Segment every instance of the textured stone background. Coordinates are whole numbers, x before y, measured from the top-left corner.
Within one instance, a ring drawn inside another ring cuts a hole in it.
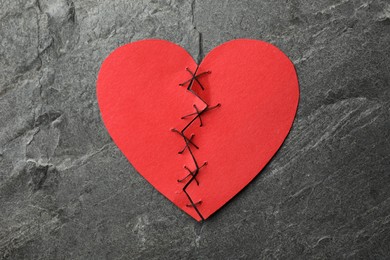
[[[386,0],[262,0],[226,1],[204,0],[189,1],[65,0],[0,0],[0,259],[228,259],[317,258],[382,259],[390,257],[390,3]],[[139,176],[112,142],[101,121],[95,95],[95,81],[100,64],[113,49],[128,42],[151,37],[168,39],[183,46],[197,59],[221,43],[234,38],[247,37],[269,41],[283,50],[294,62],[300,79],[301,97],[298,114],[292,131],[281,150],[261,174],[230,203],[204,223],[197,223],[164,198]]]

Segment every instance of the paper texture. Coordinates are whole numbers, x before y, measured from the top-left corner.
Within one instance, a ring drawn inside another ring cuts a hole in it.
[[[258,40],[240,39],[227,42],[213,49],[199,65],[198,72],[212,71],[198,79],[206,89],[202,91],[195,81],[194,89],[210,106],[220,103],[221,107],[202,115],[203,126],[199,128],[199,121],[194,122],[187,131],[188,137],[194,133],[193,142],[200,148],[192,150],[200,165],[207,161],[207,165],[202,168],[197,177],[199,185],[194,182],[186,189],[194,201],[203,201],[197,207],[205,219],[219,209],[249,183],[266,165],[282,144],[290,129],[296,113],[299,97],[298,79],[292,62],[275,46]],[[159,191],[181,209],[199,221],[200,217],[192,207],[188,207],[189,202],[182,190],[185,183],[176,181],[186,176],[188,172],[183,166],[193,169],[193,161],[187,149],[181,154],[177,154],[185,145],[181,136],[171,131],[172,128],[182,129],[192,117],[181,119],[181,117],[194,112],[194,104],[200,108],[205,105],[184,87],[179,85],[191,77],[185,68],[195,71],[198,65],[182,47],[164,40],[144,40],[125,45],[112,52],[103,63],[98,76],[97,87],[98,101],[104,123],[113,140],[139,173]]]

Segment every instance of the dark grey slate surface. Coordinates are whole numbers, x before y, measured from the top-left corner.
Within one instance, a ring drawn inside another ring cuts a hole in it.
[[[326,259],[390,259],[390,2],[386,0],[342,0],[300,1],[296,0],[234,1],[197,0],[192,2],[181,0],[164,1],[88,0],[79,1],[63,0],[0,0],[0,259]],[[269,41],[283,50],[294,61],[300,80],[301,96],[298,114],[291,133],[280,151],[262,173],[230,203],[204,223],[197,223],[170,203],[139,176],[112,142],[101,121],[95,95],[95,81],[100,64],[113,49],[128,42],[151,37],[168,39],[183,46],[197,59],[219,44],[234,38],[247,37]]]

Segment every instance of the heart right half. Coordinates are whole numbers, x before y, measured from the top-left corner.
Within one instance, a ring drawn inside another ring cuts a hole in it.
[[[140,174],[177,206],[197,220],[206,219],[226,203],[249,183],[266,165],[281,146],[291,127],[296,113],[299,97],[298,79],[293,65],[286,55],[273,45],[259,40],[240,39],[227,42],[213,49],[198,66],[188,53],[180,46],[164,40],[144,40],[128,44],[118,48],[105,60],[99,73],[97,84],[97,96],[103,120],[113,140]]]

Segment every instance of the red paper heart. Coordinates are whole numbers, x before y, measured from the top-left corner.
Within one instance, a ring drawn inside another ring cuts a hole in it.
[[[227,202],[249,183],[263,168],[278,150],[288,133],[294,120],[299,98],[298,82],[294,66],[285,54],[271,44],[256,40],[244,39],[230,41],[215,48],[206,56],[197,69],[197,64],[183,48],[168,41],[152,39],[135,42],[118,48],[109,55],[103,63],[97,80],[97,97],[103,120],[113,140],[139,173],[159,191],[180,208],[197,220],[206,219]],[[194,134],[192,141],[199,149],[189,143],[190,148],[200,167],[207,161],[207,165],[201,168],[194,179],[184,167],[185,165],[193,172],[196,168],[188,147],[181,155],[177,153],[185,147],[185,138],[172,131],[173,128],[181,130],[196,116],[195,104],[199,111],[206,107],[201,98],[211,106],[221,103],[221,106],[206,112],[201,116],[203,127],[198,117],[184,133],[187,138]],[[192,78],[187,69],[199,75],[204,72],[211,72],[196,78],[205,89],[201,90],[200,85],[194,79],[183,86],[178,85]],[[186,190],[188,197],[184,192],[183,187],[192,179]],[[182,119],[181,117],[192,113],[195,115]],[[194,94],[186,88],[191,84]],[[184,178],[182,182],[177,181]]]

